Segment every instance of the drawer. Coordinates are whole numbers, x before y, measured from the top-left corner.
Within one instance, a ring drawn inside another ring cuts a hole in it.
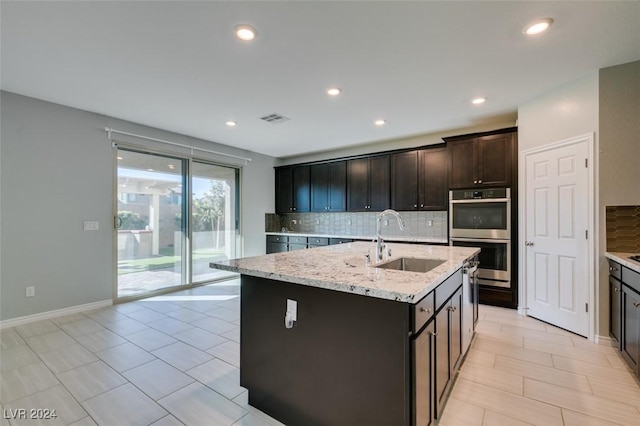
[[[622,271],[621,265],[616,262],[611,260],[612,259],[607,259],[609,264],[609,274],[619,280],[621,280],[621,269]]]
[[[640,274],[626,267],[622,267],[622,282],[631,288],[640,293]]]
[[[289,246],[289,251],[291,251],[304,249],[308,248],[306,244],[297,244],[289,243],[288,248]]]
[[[434,306],[435,304],[435,292],[431,292],[417,303],[413,307],[413,332],[416,333],[433,317],[435,310]]]
[[[290,236],[289,239],[289,243],[298,244],[307,244],[307,237],[295,236]]]
[[[330,238],[329,240],[329,244],[332,245],[338,244],[349,243],[353,242],[353,240],[352,239],[336,238]]]
[[[455,292],[462,284],[462,268],[453,274],[442,283],[434,290],[435,294],[435,305],[436,309],[440,309],[440,308]]]
[[[311,246],[325,246],[329,244],[329,238],[315,237],[308,237],[308,244]]]
[[[284,243],[288,242],[288,236],[274,235],[267,235],[267,242],[284,242]]]

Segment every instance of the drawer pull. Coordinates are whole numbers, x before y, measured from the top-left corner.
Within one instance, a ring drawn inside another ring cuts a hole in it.
[[[431,311],[431,309],[422,307],[420,307],[419,311],[425,313],[430,313]]]
[[[614,267],[609,267],[609,271],[611,272],[618,271],[618,268]]]
[[[633,302],[633,306],[637,308],[639,308],[640,306],[640,302]]]

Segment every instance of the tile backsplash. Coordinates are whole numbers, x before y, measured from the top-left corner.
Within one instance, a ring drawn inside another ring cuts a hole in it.
[[[376,220],[379,212],[343,212],[339,213],[305,213],[265,214],[265,232],[281,232],[284,227],[289,232],[316,234],[355,236],[374,236],[376,231]],[[391,216],[385,216],[384,220],[388,220],[388,225],[383,221],[382,234],[388,236],[404,236],[447,239],[447,211],[430,211],[428,212],[400,212],[405,225],[404,231],[400,231],[396,219]]]
[[[606,250],[610,252],[640,253],[640,206],[606,206]]]

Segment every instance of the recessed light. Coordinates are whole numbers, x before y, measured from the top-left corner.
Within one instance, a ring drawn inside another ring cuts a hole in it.
[[[477,105],[481,104],[485,102],[486,102],[487,98],[483,97],[477,97],[471,100],[471,102],[472,104]]]
[[[248,25],[243,24],[241,25],[237,25],[235,28],[235,33],[238,38],[244,41],[249,41],[253,40],[256,36],[257,34],[256,29]]]
[[[535,21],[527,25],[523,31],[524,34],[529,35],[536,35],[541,33],[547,30],[553,22],[553,19],[549,18],[544,18]]]
[[[230,127],[233,127],[237,125],[237,122],[236,121],[228,120],[230,121],[226,121],[225,124]]]
[[[382,126],[386,124],[386,120],[380,119],[376,120],[375,120],[374,124],[377,126]]]
[[[337,87],[332,87],[328,89],[327,90],[327,94],[331,96],[336,96],[340,94],[342,90],[343,89],[341,89]]]

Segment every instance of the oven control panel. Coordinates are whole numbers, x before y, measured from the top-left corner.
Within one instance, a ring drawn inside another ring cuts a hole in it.
[[[509,188],[496,188],[494,189],[472,190],[454,190],[450,192],[450,196],[451,200],[460,200],[483,199],[500,199],[509,198]]]

